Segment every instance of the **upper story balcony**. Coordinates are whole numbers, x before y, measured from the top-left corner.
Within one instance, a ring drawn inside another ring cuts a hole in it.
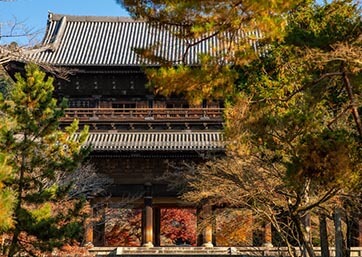
[[[79,120],[81,126],[86,124],[91,126],[91,129],[102,130],[107,130],[142,129],[205,129],[212,128],[219,129],[222,127],[223,119],[223,108],[67,108],[65,111],[65,116],[60,120],[64,125],[71,122],[75,119]]]

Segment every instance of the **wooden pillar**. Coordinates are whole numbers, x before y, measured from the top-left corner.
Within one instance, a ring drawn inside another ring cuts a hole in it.
[[[203,211],[204,218],[206,221],[206,223],[203,230],[203,242],[202,246],[205,247],[213,247],[213,242],[212,244],[213,238],[212,234],[213,236],[212,219],[212,209],[210,205],[208,205],[204,207],[202,213]]]
[[[272,242],[272,226],[270,222],[266,222],[263,226],[263,246],[266,247],[273,247]]]
[[[88,212],[89,217],[87,217],[84,221],[84,245],[87,246],[92,246],[93,244],[93,220],[92,222],[93,216],[93,209],[91,206],[91,204],[87,203],[86,205],[86,209],[87,207],[89,214]]]
[[[150,184],[146,184],[145,186],[144,207],[143,214],[144,216],[143,221],[144,219],[142,232],[143,234],[143,247],[153,247],[153,219],[152,198],[152,185]]]

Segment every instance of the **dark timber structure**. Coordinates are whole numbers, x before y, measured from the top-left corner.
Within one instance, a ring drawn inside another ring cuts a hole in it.
[[[133,203],[132,208],[143,210],[141,220],[142,232],[141,238],[135,242],[123,242],[125,246],[131,245],[146,246],[157,246],[162,245],[160,220],[164,209],[173,208],[189,209],[193,208],[178,200],[176,191],[168,190],[167,182],[157,179],[173,167],[169,164],[193,161],[201,161],[203,156],[211,154],[222,154],[224,150],[221,130],[223,125],[221,101],[205,101],[199,106],[191,106],[180,96],[165,97],[153,94],[146,86],[147,82],[143,67],[159,67],[158,63],[142,59],[133,49],[149,47],[158,43],[161,47],[155,50],[157,56],[177,61],[185,51],[186,44],[172,35],[171,31],[127,18],[109,17],[68,16],[53,14],[49,14],[48,26],[43,43],[44,51],[40,51],[32,56],[36,62],[72,70],[68,81],[60,79],[55,80],[56,97],[69,99],[69,106],[62,121],[62,127],[76,119],[80,120],[80,127],[88,124],[91,130],[86,143],[92,145],[91,159],[98,171],[113,179],[113,184],[109,189],[109,197],[95,197],[92,201],[94,213],[107,216],[106,210],[120,208],[124,200],[141,197]],[[114,245],[105,233],[107,223],[105,220],[87,231],[87,240],[97,246]],[[186,59],[188,65],[197,65],[199,53],[206,51],[214,42],[211,41],[189,50]],[[212,246],[212,231],[207,231],[207,236],[199,236],[198,245]]]
[[[209,53],[221,45],[214,36],[190,48],[187,43],[175,37],[176,27],[163,28],[127,18],[78,16],[59,15],[50,13],[45,37],[42,46],[31,58],[38,63],[68,69],[71,73],[68,80],[58,78],[55,82],[55,97],[69,99],[69,106],[60,125],[65,126],[77,118],[81,126],[89,125],[90,131],[87,141],[92,147],[90,159],[99,172],[114,180],[107,196],[96,196],[91,200],[94,216],[101,217],[94,226],[87,226],[85,240],[96,246],[167,246],[167,236],[163,234],[161,222],[167,209],[192,210],[184,215],[193,214],[197,219],[201,210],[180,201],[176,192],[167,188],[167,182],[159,179],[164,173],[184,162],[201,162],[206,155],[219,155],[224,153],[224,147],[222,131],[223,123],[223,107],[221,101],[205,101],[199,106],[191,106],[180,96],[165,97],[153,94],[146,86],[147,80],[143,71],[144,67],[160,67],[159,63],[141,58],[134,50],[153,46],[154,54],[162,59],[172,60],[176,64],[182,60],[188,65],[197,66],[199,62],[198,57],[199,53]],[[191,243],[184,239],[179,241],[174,240],[172,244],[182,243],[208,247],[217,246],[234,246],[218,243],[215,224],[209,224],[196,236],[196,243]],[[107,217],[126,215],[129,220],[136,219],[135,224],[129,226],[128,230],[122,236],[135,230],[131,241],[113,239],[122,235],[116,231],[119,221],[107,225]],[[242,246],[255,246],[255,231],[251,231],[252,215],[244,211],[242,220],[248,228],[244,234],[250,240]],[[259,230],[259,240],[256,245],[272,246],[272,230],[269,223]],[[19,63],[11,62],[5,66],[10,73],[19,69]],[[232,248],[227,249],[215,250],[215,254],[233,254]],[[204,207],[201,213],[208,215],[214,210]],[[129,199],[134,200],[130,208],[123,204]],[[169,220],[176,228],[179,224],[177,220]],[[119,209],[128,209],[128,212],[120,212]],[[106,233],[114,233],[113,238]],[[361,234],[357,235],[362,242]],[[233,222],[240,222],[239,218]]]

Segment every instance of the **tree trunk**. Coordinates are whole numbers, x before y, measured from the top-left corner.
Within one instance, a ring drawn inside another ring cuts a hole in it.
[[[354,226],[353,218],[351,218],[347,215],[345,215],[346,223],[347,227],[346,244],[346,256],[349,257],[350,257],[350,249],[352,245],[353,237],[353,224]]]
[[[297,231],[300,239],[299,238],[301,244],[305,249],[308,254],[309,257],[316,257],[315,253],[314,252],[313,246],[309,240],[307,239],[309,238],[308,233],[305,229],[305,228],[301,221],[301,217],[297,214],[298,215],[292,215],[292,217],[293,221],[296,226]],[[304,220],[304,217],[303,218]]]
[[[329,247],[328,236],[327,227],[326,216],[323,214],[322,213],[319,217],[319,224],[320,236],[321,252],[321,256],[324,257],[330,257],[329,251]]]
[[[346,257],[345,254],[343,244],[342,222],[341,212],[342,211],[338,208],[335,208],[333,218],[334,216],[335,235],[335,257]]]
[[[304,228],[303,231],[306,243],[312,246],[311,237],[311,226],[310,213],[308,212],[303,216],[302,221],[302,223]],[[307,250],[308,249],[304,249],[304,256],[307,256],[305,250]]]
[[[352,87],[350,83],[349,79],[346,73],[347,72],[343,72],[343,78],[345,87],[351,104],[351,108],[352,114],[356,124],[357,130],[358,131],[360,136],[362,137],[362,125],[360,117],[358,111],[355,99],[354,98]]]
[[[8,257],[9,256],[13,256],[17,253],[18,249],[19,237],[21,230],[21,225],[22,227],[21,220],[19,220],[19,219],[22,206],[22,196],[24,187],[24,183],[26,160],[26,153],[24,150],[21,154],[21,166],[19,171],[18,186],[17,190],[16,191],[17,197],[17,201],[16,206],[14,210],[15,223],[15,227],[11,243],[9,249]],[[27,134],[25,132],[23,142],[26,142],[27,138]],[[26,145],[25,143],[22,144]]]
[[[10,257],[14,256],[17,252],[18,240],[19,234],[20,234],[18,229],[16,228],[14,232],[12,240],[10,245],[9,250],[8,256]]]

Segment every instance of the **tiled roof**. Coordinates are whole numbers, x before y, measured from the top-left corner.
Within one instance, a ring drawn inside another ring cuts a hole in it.
[[[223,136],[221,132],[117,132],[113,133],[99,132],[90,132],[86,141],[86,145],[91,145],[93,151],[219,151],[224,149]]]
[[[174,26],[162,27],[155,25],[151,25],[143,21],[138,21],[128,18],[116,17],[72,16],[55,14],[49,13],[48,24],[42,47],[47,47],[48,50],[38,52],[33,55],[36,62],[46,63],[55,65],[78,66],[91,65],[96,66],[100,65],[121,66],[158,65],[158,63],[147,60],[142,60],[134,51],[135,48],[146,48],[152,46],[156,46],[153,51],[155,55],[172,61],[176,63],[181,61],[184,53],[188,45],[194,42],[186,42],[176,37],[174,34],[180,32],[180,27]],[[185,63],[190,65],[199,63],[198,54],[203,53],[207,53],[212,54],[226,49],[225,44],[214,35],[200,44],[190,47],[185,59]],[[256,41],[250,41],[250,42],[256,50]],[[254,33],[254,37],[258,37],[258,33]]]

